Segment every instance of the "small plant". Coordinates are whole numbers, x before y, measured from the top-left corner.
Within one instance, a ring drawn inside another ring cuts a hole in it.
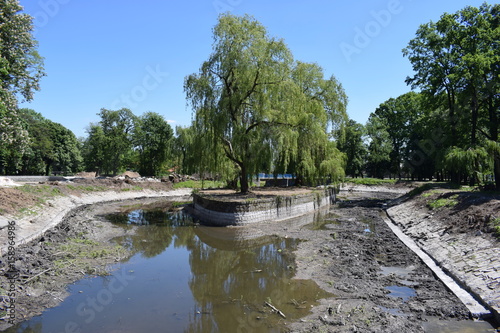
[[[496,237],[500,239],[500,217],[493,219],[492,223],[495,235],[496,235]]]
[[[186,188],[196,189],[207,188],[219,188],[224,187],[224,183],[220,181],[201,181],[187,180],[189,181],[181,182],[173,184],[173,188],[175,189]]]
[[[347,183],[351,183],[359,185],[363,185],[372,186],[381,185],[394,184],[398,181],[395,179],[387,179],[367,178],[353,178],[345,180]]]
[[[186,201],[184,202],[174,202],[172,205],[173,208],[179,208],[192,203],[191,201]]]
[[[458,203],[458,195],[454,195],[447,198],[439,198],[435,200],[432,200],[428,202],[428,207],[433,210],[438,209],[444,207],[453,207],[457,205]]]
[[[439,191],[437,190],[433,190],[426,192],[422,194],[422,197],[427,198],[433,196],[435,194],[439,193]]]
[[[23,215],[36,215],[36,212],[35,211],[28,208],[21,208],[19,211],[20,214]]]

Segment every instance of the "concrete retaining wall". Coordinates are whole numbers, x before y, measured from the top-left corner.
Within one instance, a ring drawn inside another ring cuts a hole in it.
[[[250,198],[243,201],[225,201],[217,198],[217,196],[210,196],[193,194],[193,202],[194,206],[193,213],[205,224],[217,226],[242,225],[267,221],[279,221],[289,219],[310,213],[335,202],[335,192],[333,188],[329,188],[324,190],[319,190],[306,194],[291,196],[275,196],[268,198],[258,199]]]

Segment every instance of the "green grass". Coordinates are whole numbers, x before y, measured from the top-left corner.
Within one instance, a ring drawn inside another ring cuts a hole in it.
[[[442,193],[438,190],[431,190],[422,194],[422,197],[427,198],[433,196],[435,194]]]
[[[21,208],[19,211],[20,216],[26,216],[35,215],[37,214],[36,211],[33,210],[28,208]]]
[[[46,200],[54,198],[54,197],[62,195],[62,193],[60,189],[59,188],[47,185],[35,185],[37,186],[29,185],[24,185],[20,187],[19,186],[19,190],[25,193],[31,194],[35,196],[37,199],[39,203],[43,204]]]
[[[174,202],[172,205],[172,207],[176,208],[186,206],[184,205],[188,205],[192,203],[191,201],[187,201],[183,202]]]
[[[367,178],[350,178],[345,180],[347,183],[351,183],[359,185],[365,185],[370,186],[383,185],[394,184],[399,180],[395,179],[387,179]]]
[[[429,201],[427,204],[430,209],[435,210],[433,209],[438,209],[444,207],[453,207],[457,205],[458,203],[458,195],[454,195],[447,198],[440,198],[433,200]]]
[[[220,188],[225,186],[225,183],[221,181],[203,181],[205,182],[199,181],[198,181],[191,180],[183,182],[175,183],[173,186],[174,189],[187,188],[197,189],[206,188]]]
[[[74,190],[86,192],[101,192],[109,190],[107,187],[103,186],[83,185],[67,185],[67,188],[71,190]]]
[[[125,188],[121,189],[122,192],[137,191],[142,191],[143,189],[142,187],[138,186],[134,186],[131,188]]]
[[[493,219],[492,223],[495,235],[496,235],[496,237],[500,239],[500,217]]]

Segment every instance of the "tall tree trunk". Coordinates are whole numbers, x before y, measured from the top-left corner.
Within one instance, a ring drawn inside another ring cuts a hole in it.
[[[457,118],[455,110],[455,96],[454,92],[452,88],[447,88],[448,105],[449,109],[449,117],[451,133],[451,146],[456,146],[458,141],[457,128],[456,123],[457,125]]]
[[[499,136],[499,119],[497,111],[498,107],[498,103],[495,103],[495,95],[491,92],[488,99],[489,124],[490,126],[489,130],[490,134],[490,139],[495,142],[498,142]],[[500,156],[497,152],[494,155],[494,173],[496,188],[498,190],[500,190]]]
[[[471,132],[471,147],[475,147],[477,143],[477,129],[479,113],[479,104],[478,99],[477,92],[475,88],[473,88],[473,90],[471,100]]]
[[[494,173],[496,189],[499,190],[500,190],[500,156],[499,154],[495,154],[494,159]]]
[[[244,163],[242,163],[238,166],[240,166],[240,170],[241,174],[240,175],[240,187],[241,193],[245,193],[244,194],[248,193],[249,189],[249,184],[247,174],[246,167]]]

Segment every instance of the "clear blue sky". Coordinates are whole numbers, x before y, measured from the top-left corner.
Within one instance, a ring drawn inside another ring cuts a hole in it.
[[[348,113],[351,118],[363,124],[380,103],[409,91],[403,80],[413,73],[408,59],[403,57],[401,51],[414,36],[419,25],[436,20],[445,12],[453,13],[468,5],[479,6],[484,1],[464,0],[356,0],[185,0],[181,1],[159,0],[134,1],[130,0],[19,0],[27,13],[35,17],[35,36],[39,43],[39,52],[45,59],[46,76],[41,83],[41,91],[36,93],[33,102],[20,105],[33,109],[52,121],[60,123],[74,132],[78,137],[87,135],[85,130],[90,123],[99,121],[97,114],[101,108],[116,109],[127,106],[138,116],[148,111],[157,112],[172,122],[172,126],[188,126],[191,121],[191,111],[187,106],[182,84],[187,75],[197,72],[203,61],[207,60],[211,52],[213,28],[221,11],[229,11],[237,15],[251,14],[266,27],[270,35],[283,38],[297,60],[317,63],[323,67],[327,76],[335,75],[343,85],[349,98]]]

